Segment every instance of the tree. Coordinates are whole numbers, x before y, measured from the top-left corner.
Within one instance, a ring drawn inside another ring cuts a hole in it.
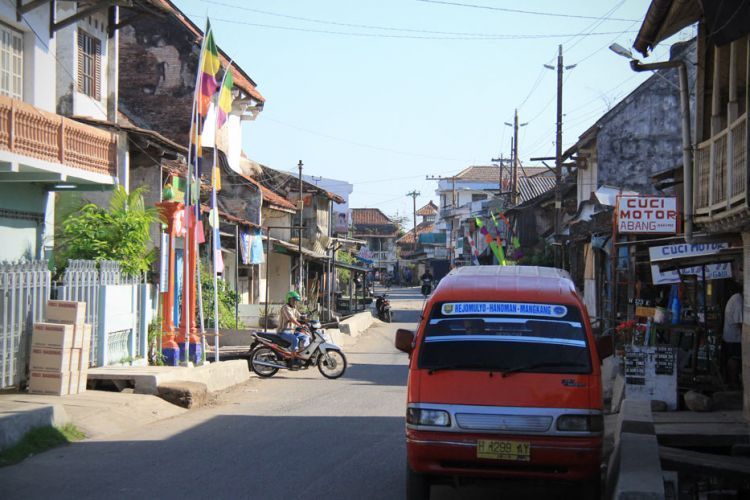
[[[128,194],[122,186],[118,186],[112,195],[108,209],[104,209],[93,203],[85,203],[79,210],[63,221],[62,234],[62,253],[66,259],[80,259],[100,261],[105,260],[113,260],[119,262],[124,275],[137,275],[147,271],[155,255],[154,249],[149,250],[150,235],[149,231],[151,224],[159,222],[159,214],[156,208],[146,207],[143,197],[144,188],[138,188]]]

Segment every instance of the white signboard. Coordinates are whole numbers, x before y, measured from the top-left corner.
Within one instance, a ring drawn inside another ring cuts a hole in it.
[[[617,218],[617,231],[622,234],[676,234],[678,227],[678,214],[676,206],[676,198],[672,197],[619,196],[617,200],[616,214]]]
[[[661,246],[649,247],[649,253],[650,259],[652,263],[670,260],[677,257],[695,257],[715,254],[722,250],[730,247],[729,242],[713,242],[711,243],[691,244],[683,243]]]
[[[728,242],[713,242],[709,243],[692,244],[682,243],[669,245],[650,247],[649,252],[651,263],[653,285],[675,284],[680,282],[680,275],[695,275],[702,281],[703,270],[701,266],[697,266],[662,272],[656,263],[669,261],[675,258],[704,256],[717,254],[721,250],[731,247]],[[731,263],[706,264],[705,274],[707,280],[731,278]]]
[[[658,265],[651,265],[652,279],[654,285],[663,285],[681,283],[680,275],[696,275],[698,280],[702,280],[703,274],[702,266],[697,266],[675,270],[660,272]],[[706,265],[705,272],[705,276],[707,280],[731,278],[731,263],[721,263],[719,264],[712,264]]]

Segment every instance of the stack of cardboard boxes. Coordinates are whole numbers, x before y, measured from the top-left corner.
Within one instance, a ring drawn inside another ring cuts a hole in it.
[[[50,300],[47,305],[46,321],[35,323],[33,330],[30,363],[29,389],[30,393],[60,395],[76,394],[86,391],[86,386],[91,340],[91,324],[84,324],[86,303],[55,300]]]

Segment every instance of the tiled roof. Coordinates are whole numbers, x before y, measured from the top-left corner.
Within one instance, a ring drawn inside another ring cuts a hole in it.
[[[380,209],[372,208],[355,208],[351,210],[352,222],[355,225],[363,224],[368,225],[392,225],[393,223]]]
[[[430,233],[433,231],[435,223],[431,222],[423,222],[417,225],[416,230],[418,235],[424,233]],[[414,244],[414,231],[410,230],[403,236],[397,240],[397,244]]]
[[[371,235],[375,235],[383,237],[395,237],[398,233],[398,226],[394,223],[384,214],[379,209],[361,208],[361,209],[351,209],[352,223],[352,231],[354,237],[363,237]]]
[[[438,207],[431,200],[428,204],[416,211],[416,215],[420,216],[424,216],[435,215],[438,213]]]
[[[487,182],[494,183],[499,182],[501,166],[469,166],[455,176],[457,180],[480,182]],[[546,167],[531,166],[518,168],[518,177],[527,176],[534,176],[549,172]],[[504,178],[510,177],[510,171],[509,167],[503,167],[503,174]]]

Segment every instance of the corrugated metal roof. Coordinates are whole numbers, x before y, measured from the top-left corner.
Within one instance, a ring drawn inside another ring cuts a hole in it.
[[[539,175],[534,177],[518,177],[519,204],[532,199],[552,189],[555,187],[556,179],[554,176],[543,175]]]

